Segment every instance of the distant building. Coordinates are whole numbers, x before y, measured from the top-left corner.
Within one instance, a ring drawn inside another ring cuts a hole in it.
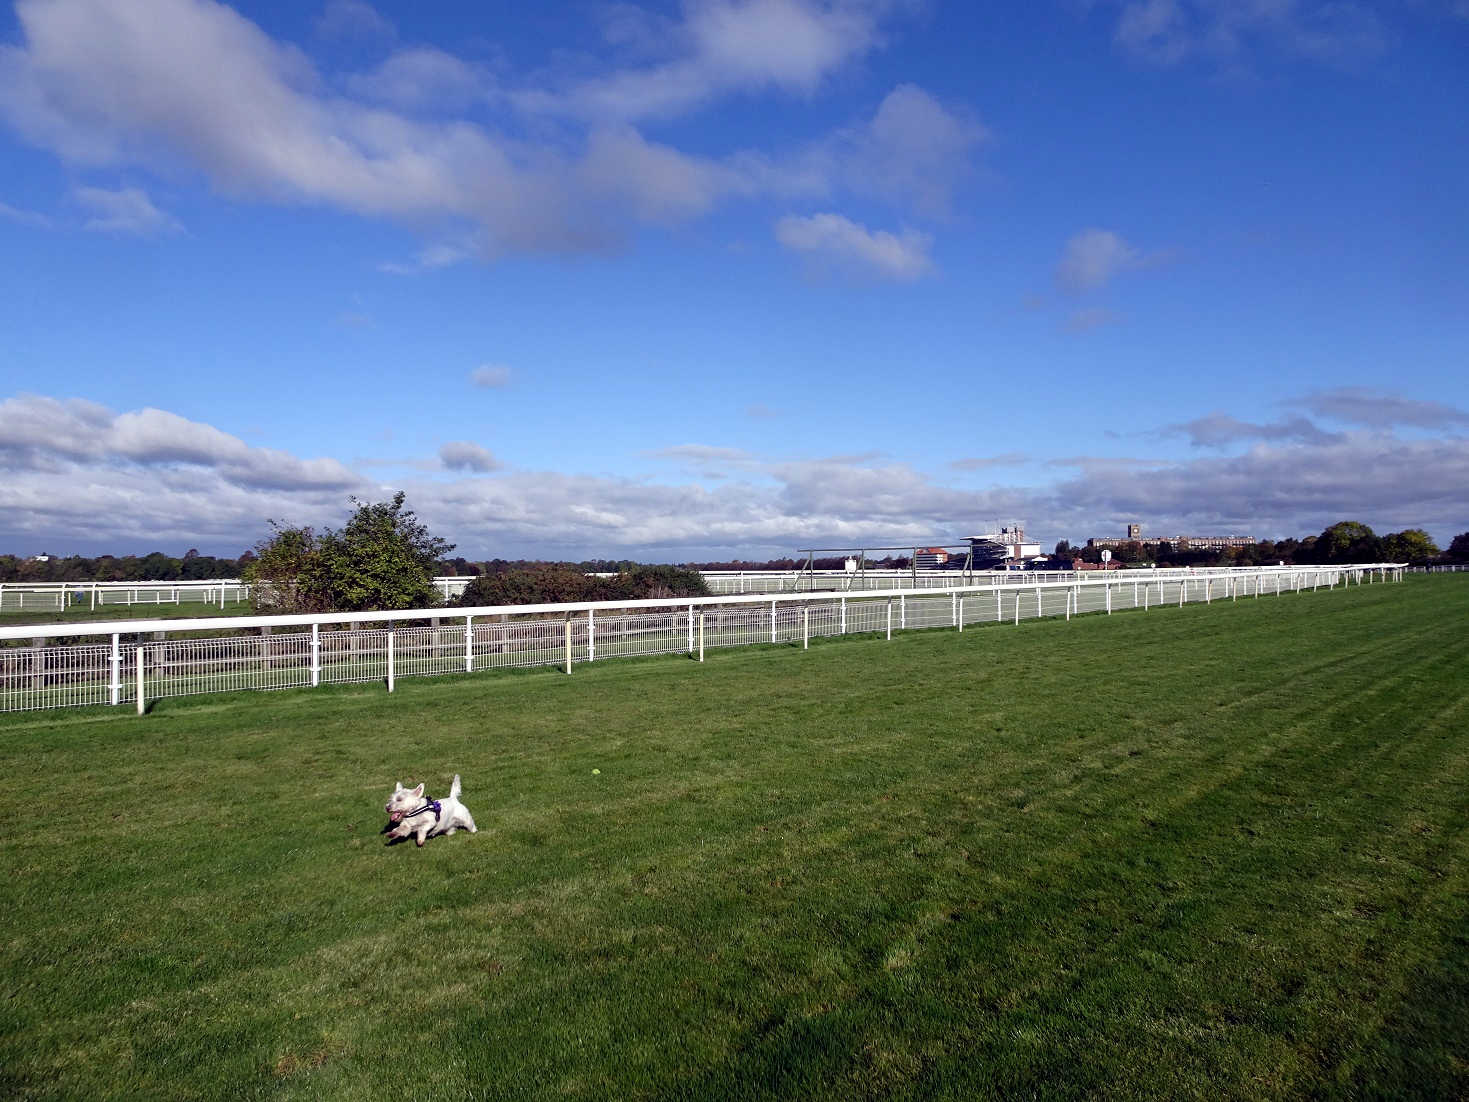
[[[1007,562],[1021,562],[1038,556],[1042,553],[1039,544],[1025,542],[1024,527],[1018,523],[1000,527],[998,532],[983,535],[966,537],[966,540],[977,553],[982,545],[997,544],[1005,549],[1005,558]]]
[[[1088,538],[1087,547],[1099,549],[1116,549],[1130,543],[1139,543],[1144,549],[1155,548],[1166,541],[1175,551],[1223,550],[1253,546],[1257,541],[1251,536],[1189,536],[1181,535],[1143,539],[1141,524],[1132,523],[1127,526],[1127,536],[1123,538],[1107,537]]]
[[[949,552],[943,548],[936,547],[921,548],[916,551],[914,565],[916,569],[941,569],[946,566],[950,558]]]

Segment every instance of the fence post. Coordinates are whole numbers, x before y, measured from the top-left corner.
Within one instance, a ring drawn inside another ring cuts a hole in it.
[[[997,585],[994,590],[996,602],[996,623],[1003,622],[1003,611],[1001,591]]]
[[[688,607],[687,640],[687,650],[691,655],[694,650],[694,606],[691,602]]]
[[[319,623],[313,623],[312,627],[310,648],[311,652],[311,687],[318,687],[320,680],[320,650]]]
[[[899,626],[900,630],[906,630],[906,595],[899,594]]]
[[[588,662],[595,661],[594,622],[594,610],[588,608],[587,615],[588,636],[587,645],[588,654],[587,657]]]
[[[1104,585],[1105,604],[1106,612],[1109,616],[1112,612],[1112,602],[1111,597],[1112,587],[1109,583]]]
[[[113,707],[120,703],[121,680],[121,667],[122,659],[120,649],[120,633],[113,633],[111,637],[111,654],[110,658],[111,674],[109,689],[110,703]]]
[[[770,642],[773,644],[777,643],[777,604],[776,600],[772,600],[770,614]]]
[[[704,660],[705,638],[705,614],[700,612],[698,618],[698,659],[701,664]]]
[[[143,716],[146,709],[144,667],[144,647],[136,647],[136,679],[137,701],[137,715]]]
[[[887,600],[886,617],[886,637],[889,642],[892,637],[892,626],[893,616],[892,618],[893,603],[891,597]]]
[[[1041,619],[1043,614],[1042,603],[1042,592],[1039,585],[1035,589],[1036,605],[1036,618]]]
[[[958,630],[962,634],[963,628],[963,613],[964,597],[960,594],[957,598],[956,615],[956,619]]]
[[[803,604],[803,649],[809,649],[809,604]]]
[[[572,621],[569,615],[565,619],[564,635],[565,637],[565,669],[567,674],[570,675],[572,671]]]
[[[1020,595],[1017,589],[1015,594],[1014,615],[1014,624],[1018,626],[1020,615]]]
[[[465,673],[472,672],[473,640],[473,627],[472,623],[473,617],[467,615],[465,619]]]
[[[951,592],[951,622],[956,625],[958,624],[958,601],[957,594]]]
[[[395,631],[389,630],[387,638],[387,692],[392,693],[395,687]]]
[[[844,635],[847,633],[847,600],[844,594],[840,599],[840,633]]]

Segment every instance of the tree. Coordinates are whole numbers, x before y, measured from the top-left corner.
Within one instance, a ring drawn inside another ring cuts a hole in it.
[[[1454,536],[1446,552],[1446,557],[1453,562],[1469,562],[1469,531]]]
[[[1355,521],[1343,521],[1329,527],[1316,538],[1314,547],[1304,561],[1326,564],[1342,564],[1380,562],[1383,558],[1382,541],[1369,526]]]
[[[1384,561],[1400,563],[1419,563],[1437,558],[1441,554],[1439,549],[1425,530],[1416,528],[1389,534],[1382,539],[1382,552]]]
[[[1054,554],[1059,557],[1067,557],[1072,554],[1073,548],[1069,540],[1063,538],[1055,544]]]
[[[272,519],[268,521],[275,534],[258,543],[250,561],[243,566],[241,578],[255,588],[254,598],[257,609],[285,613],[319,612],[331,610],[329,589],[322,574],[317,535],[311,527],[288,527]]]
[[[289,527],[270,521],[276,533],[256,546],[257,559],[246,568],[246,579],[255,583],[264,583],[256,599],[282,611],[370,611],[424,607],[437,602],[432,582],[435,566],[454,546],[428,532],[412,511],[404,508],[404,492],[398,491],[389,503],[366,503],[350,498],[357,509],[341,531],[327,529],[318,537],[310,527]]]

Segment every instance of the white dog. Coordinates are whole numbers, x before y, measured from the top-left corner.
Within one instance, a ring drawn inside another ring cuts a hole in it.
[[[389,842],[415,835],[417,846],[423,846],[427,838],[440,835],[451,835],[461,828],[476,834],[477,829],[469,811],[459,800],[461,789],[460,777],[457,773],[453,778],[449,796],[440,800],[431,801],[424,798],[424,787],[422,783],[411,789],[406,789],[398,782],[385,807],[390,819]]]

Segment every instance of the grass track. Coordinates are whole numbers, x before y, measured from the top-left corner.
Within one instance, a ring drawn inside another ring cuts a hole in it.
[[[765,649],[712,652],[703,666],[677,658],[599,663],[574,672],[402,680],[391,699],[377,685],[168,701],[143,720],[102,710],[0,717],[0,755],[22,810],[0,838],[8,900],[0,1010],[0,1093],[24,1097],[375,1098],[410,1081],[414,1097],[724,1098],[1469,1096],[1469,579],[1451,576],[1197,607]],[[482,832],[414,847],[380,845],[381,805],[394,778],[423,778],[437,795],[457,770]]]

